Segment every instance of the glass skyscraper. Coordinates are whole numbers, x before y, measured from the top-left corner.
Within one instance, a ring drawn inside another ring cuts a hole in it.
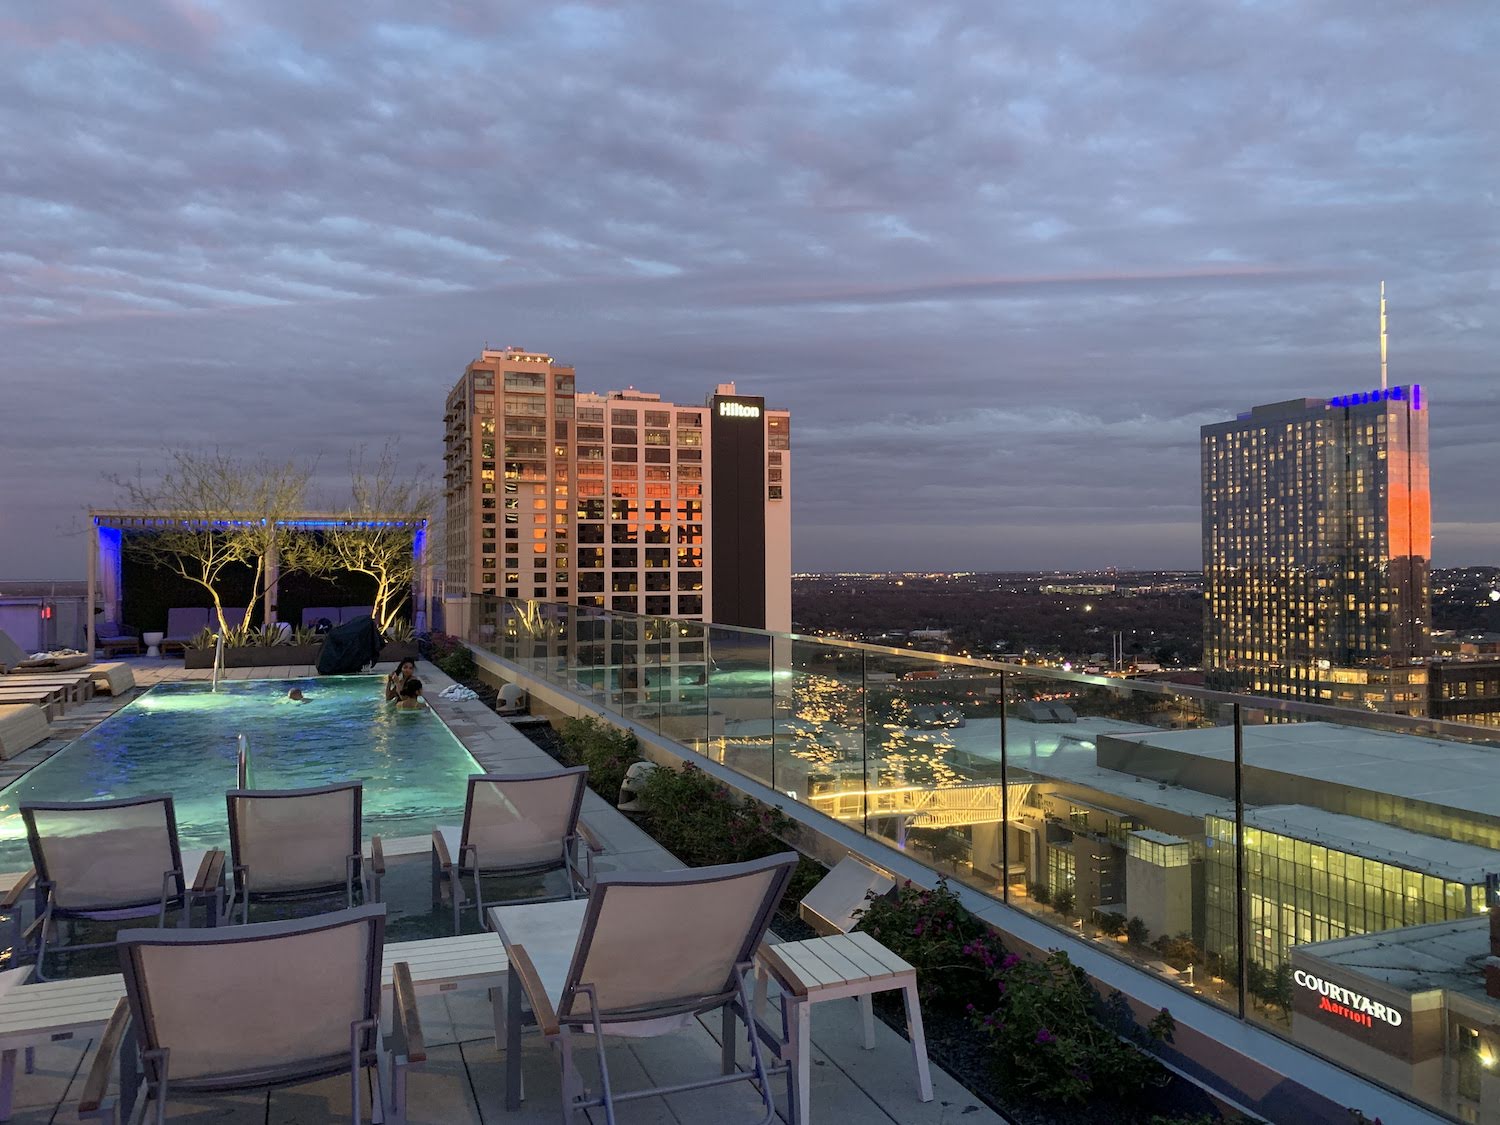
[[[1205,600],[1204,665],[1209,687],[1419,714],[1425,701],[1426,667],[1420,660],[1429,653],[1431,521],[1426,404],[1419,386],[1411,385],[1329,399],[1299,399],[1257,407],[1233,420],[1201,429],[1202,523]]]

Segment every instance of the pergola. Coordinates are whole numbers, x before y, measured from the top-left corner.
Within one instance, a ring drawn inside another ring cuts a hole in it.
[[[211,527],[243,526],[247,519],[228,514],[210,519],[199,515],[172,516],[156,512],[90,508],[91,533],[87,535],[87,606],[102,606],[108,619],[119,621],[121,612],[122,586],[122,546],[124,533],[176,526]],[[418,628],[423,628],[432,593],[432,576],[426,554],[427,516],[383,515],[360,517],[328,512],[306,512],[272,521],[277,529],[308,531],[333,528],[409,528],[413,533],[413,550],[416,566],[414,598]],[[277,593],[280,571],[279,553],[273,540],[265,561],[266,621],[277,622]],[[96,641],[94,612],[87,612],[87,650],[92,652]]]

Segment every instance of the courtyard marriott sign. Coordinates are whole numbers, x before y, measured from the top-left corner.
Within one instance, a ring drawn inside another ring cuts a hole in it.
[[[1400,1027],[1405,1019],[1399,1010],[1347,988],[1337,985],[1304,970],[1298,969],[1292,973],[1294,985],[1318,995],[1317,1010],[1335,1015],[1364,1028],[1373,1028],[1376,1021],[1382,1021],[1392,1027]]]

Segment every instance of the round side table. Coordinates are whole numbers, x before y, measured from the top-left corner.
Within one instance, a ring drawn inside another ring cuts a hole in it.
[[[142,632],[142,639],[147,645],[146,657],[160,657],[160,645],[164,639],[164,631]]]

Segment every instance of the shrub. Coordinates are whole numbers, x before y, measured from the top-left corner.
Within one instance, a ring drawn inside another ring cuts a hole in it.
[[[1120,1008],[1129,1029],[1124,1033],[1141,1041],[1171,1038],[1172,1020],[1164,1010],[1143,1033],[1130,1021],[1128,1006],[1117,993],[1113,1007],[1101,1000],[1083,972],[1062,951],[1054,951],[1043,961],[1029,961],[1010,954],[997,965],[991,986],[993,1001],[970,1003],[969,1013],[975,1027],[988,1037],[1000,1082],[1016,1094],[1049,1102],[1076,1103],[1098,1096],[1134,1096],[1167,1080],[1167,1072],[1138,1047],[1122,1039]]]
[[[1066,917],[1072,914],[1075,903],[1075,892],[1071,888],[1057,891],[1053,896],[1051,904],[1056,911]]]
[[[633,735],[591,717],[582,719],[564,719],[557,730],[562,743],[564,765],[586,765],[589,769],[588,785],[613,805],[616,801],[626,772],[634,762],[641,760],[637,750],[637,738]]]
[[[781,811],[753,801],[738,801],[732,791],[692,764],[687,764],[679,771],[665,768],[652,771],[641,789],[641,801],[649,817],[648,828],[654,838],[685,863],[693,867],[747,861],[794,849],[785,840],[796,824]],[[801,856],[777,909],[791,910],[826,872],[818,863]]]
[[[1029,897],[1035,902],[1042,906],[1050,905],[1051,899],[1050,891],[1047,884],[1038,882],[1028,884],[1027,889]]]
[[[650,818],[650,833],[679,859],[691,866],[738,862],[770,855],[788,848],[781,837],[789,834],[794,824],[781,811],[750,802],[740,803],[727,787],[689,763],[680,770],[662,769],[651,772],[642,789],[641,800]]]
[[[1183,934],[1176,937],[1162,935],[1156,938],[1151,944],[1169,965],[1179,970],[1184,969],[1189,965],[1202,960],[1202,953],[1188,935]]]
[[[992,931],[965,909],[942,877],[930,891],[905,881],[888,895],[870,899],[858,918],[856,928],[867,933],[916,968],[921,1001],[929,1009],[960,1013],[973,995],[986,984],[993,968],[1006,955],[1002,944]]]
[[[443,633],[434,633],[419,645],[419,652],[456,682],[464,683],[476,679],[476,669],[471,650],[458,637]]]
[[[1144,945],[1149,941],[1150,931],[1141,918],[1133,916],[1129,920],[1125,928],[1125,933],[1131,943]]]
[[[1112,937],[1117,937],[1127,932],[1127,923],[1125,915],[1115,912],[1094,911],[1094,923],[1103,934]]]

